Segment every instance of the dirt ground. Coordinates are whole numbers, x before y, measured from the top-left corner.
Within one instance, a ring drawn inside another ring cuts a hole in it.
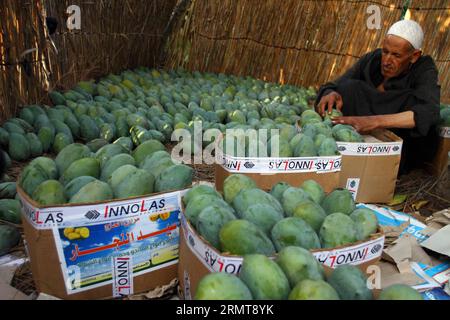
[[[422,217],[427,217],[436,212],[450,207],[450,176],[448,172],[444,172],[440,177],[436,177],[429,174],[426,170],[420,169],[398,178],[395,193],[398,195],[406,195],[407,197],[405,202],[399,205],[395,206],[395,209],[407,213],[419,213]]]

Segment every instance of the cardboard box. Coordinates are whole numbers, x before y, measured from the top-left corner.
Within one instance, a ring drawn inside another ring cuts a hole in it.
[[[342,167],[340,173],[339,187],[346,188],[352,192],[356,202],[367,203],[386,203],[392,200],[394,194],[401,157],[401,153],[403,140],[389,130],[379,130],[372,132],[369,136],[364,136],[365,142],[359,143],[337,142],[339,151],[342,155]]]
[[[151,290],[155,288],[169,283],[177,277],[178,250],[179,244],[179,216],[181,209],[181,191],[88,204],[64,205],[43,207],[31,199],[19,186],[18,191],[22,204],[22,218],[28,253],[30,258],[33,277],[38,291],[63,299],[98,299],[124,296]]]
[[[232,174],[243,174],[248,176],[254,180],[259,188],[268,191],[275,184],[282,181],[286,182],[293,186],[298,187],[305,181],[311,179],[316,181],[324,188],[325,192],[330,192],[339,186],[339,175],[341,168],[341,156],[323,157],[314,157],[272,158],[268,157],[260,158],[252,158],[234,157],[227,155],[223,155],[223,158],[215,164],[215,186],[218,191],[223,191],[223,184],[225,179]]]
[[[431,163],[430,172],[435,176],[439,177],[443,174],[445,170],[448,170],[449,161],[450,143],[450,127],[441,127],[440,130],[440,134],[438,148],[436,154]]]
[[[188,300],[193,298],[198,284],[202,277],[211,272],[225,272],[234,274],[238,274],[243,260],[242,256],[233,256],[221,253],[200,236],[190,224],[182,213],[181,215],[180,246],[180,258],[178,272],[180,287],[180,294],[183,298]],[[384,235],[381,233],[375,233],[367,241],[360,241],[350,245],[329,249],[317,249],[311,251],[317,259],[324,267],[326,273],[330,273],[335,268],[340,265],[347,264],[357,265],[365,272],[369,266],[377,264],[381,257],[382,251],[384,244]]]

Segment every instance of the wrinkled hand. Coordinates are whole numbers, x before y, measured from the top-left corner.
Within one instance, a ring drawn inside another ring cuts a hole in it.
[[[338,93],[334,91],[322,97],[320,101],[317,106],[317,112],[323,116],[325,115],[325,111],[327,108],[328,113],[331,113],[334,105],[336,105],[336,110],[341,111],[343,104],[342,96]]]
[[[377,116],[341,116],[343,117],[338,117],[332,118],[333,125],[334,124],[345,124],[353,126],[359,133],[366,133],[376,129],[379,127]]]

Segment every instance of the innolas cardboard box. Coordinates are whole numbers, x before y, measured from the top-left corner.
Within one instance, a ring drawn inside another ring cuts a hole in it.
[[[224,154],[219,163],[215,163],[215,185],[217,190],[223,191],[224,180],[229,176],[233,174],[243,174],[248,176],[254,180],[259,188],[266,190],[270,190],[272,186],[279,182],[286,182],[293,186],[298,187],[305,181],[311,179],[316,181],[324,188],[325,192],[330,192],[338,187],[339,179],[339,175],[341,168],[341,156],[321,157],[273,158],[269,157],[259,158],[254,158],[234,157]]]
[[[22,204],[22,217],[27,248],[30,258],[33,277],[38,291],[63,299],[99,299],[124,296],[147,291],[169,283],[177,277],[177,271],[179,240],[179,216],[181,209],[181,191],[97,203],[43,207],[31,199],[19,186],[18,191]]]
[[[342,167],[340,173],[340,177],[339,186],[350,190],[353,194],[356,202],[365,203],[385,203],[390,202],[394,194],[401,157],[401,153],[403,140],[389,130],[377,130],[368,135],[364,136],[364,143],[337,142],[339,151],[342,155]]]
[[[200,236],[191,225],[183,214],[181,214],[180,247],[180,256],[178,274],[180,286],[180,293],[183,298],[188,300],[194,298],[197,286],[202,277],[212,272],[225,272],[233,274],[238,274],[240,270],[243,260],[242,256],[233,256],[221,253]],[[346,246],[329,249],[317,249],[311,251],[318,261],[324,265],[326,274],[340,265],[350,264],[359,266],[365,273],[369,266],[377,264],[382,254],[384,243],[384,236],[381,232],[373,235],[367,240],[362,241]]]
[[[431,164],[430,170],[433,175],[440,177],[443,172],[448,169],[449,161],[449,157],[448,153],[450,152],[450,127],[441,127],[439,133],[439,142],[437,151],[435,155]]]

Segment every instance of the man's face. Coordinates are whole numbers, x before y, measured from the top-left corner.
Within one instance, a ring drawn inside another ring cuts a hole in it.
[[[382,49],[381,74],[386,78],[391,78],[396,77],[400,75],[406,71],[411,63],[415,63],[421,54],[421,50],[415,50],[408,41],[402,38],[392,35],[387,35],[383,42]]]

